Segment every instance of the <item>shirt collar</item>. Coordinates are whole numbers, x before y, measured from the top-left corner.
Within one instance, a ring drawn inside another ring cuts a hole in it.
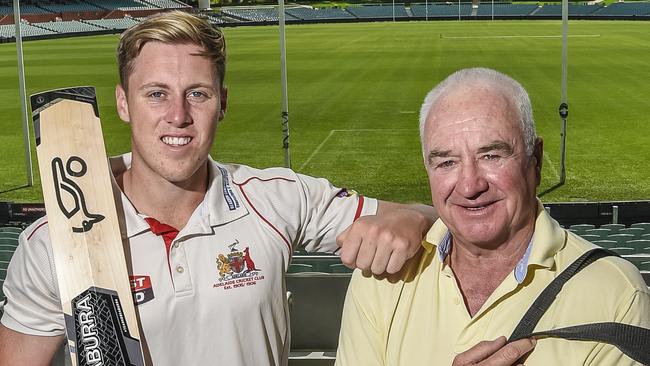
[[[533,245],[533,239],[531,238],[524,254],[515,267],[514,272],[515,279],[518,283],[522,283],[525,278],[527,274],[529,260],[531,252]],[[447,232],[437,247],[438,258],[441,263],[446,259],[449,254],[451,250],[452,242],[452,236],[450,231]]]
[[[561,228],[557,222],[548,215],[540,201],[538,201],[537,215],[534,234],[530,241],[524,254],[515,267],[513,273],[518,283],[522,283],[526,277],[529,266],[536,265],[546,268],[551,268],[554,264],[554,255],[564,246],[565,240],[565,232]],[[423,243],[424,248],[429,252],[436,248],[439,262],[443,262],[450,252],[453,241],[451,233],[442,220],[438,219],[434,224],[426,235],[426,239]]]
[[[194,233],[199,232],[212,232],[212,227],[233,221],[248,214],[248,211],[239,194],[233,185],[231,175],[226,168],[217,163],[210,157],[208,158],[209,180],[208,191],[206,196],[193,213],[186,227],[182,231],[190,230]],[[122,236],[129,238],[151,229],[143,217],[139,214],[128,198],[120,189],[115,178],[125,172],[131,165],[131,152],[122,155],[110,158],[110,166],[113,173],[111,177],[115,200],[118,206],[118,212],[123,211],[125,215],[118,215],[121,222],[126,229]]]

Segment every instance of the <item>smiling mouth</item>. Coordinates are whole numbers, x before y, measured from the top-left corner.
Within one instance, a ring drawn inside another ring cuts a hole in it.
[[[183,146],[189,144],[189,142],[193,139],[190,137],[178,137],[164,136],[160,139],[164,144],[177,147],[178,146]]]
[[[476,212],[479,211],[486,209],[491,206],[494,202],[489,202],[479,205],[468,206],[462,205],[460,206],[467,210],[470,211]]]
[[[473,211],[478,211],[486,208],[488,206],[478,206],[476,207],[464,207],[468,210]]]

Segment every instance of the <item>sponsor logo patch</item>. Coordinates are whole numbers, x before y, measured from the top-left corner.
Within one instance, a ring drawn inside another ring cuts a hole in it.
[[[230,290],[238,288],[256,285],[257,281],[264,280],[264,275],[261,274],[262,270],[256,267],[250,251],[250,247],[247,246],[242,250],[236,247],[241,243],[237,240],[229,246],[230,252],[224,253],[218,253],[216,257],[216,264],[218,275],[218,282],[213,285],[213,288],[221,288],[224,290]]]
[[[134,300],[136,306],[143,304],[154,299],[154,295],[153,290],[151,283],[150,276],[135,275],[133,276],[129,276],[131,290]]]
[[[231,188],[226,169],[222,168],[223,167],[218,167],[222,175],[223,194],[230,211],[232,211],[240,207],[240,205],[235,194],[234,193]]]
[[[346,188],[342,188],[336,195],[336,197],[340,198],[344,198],[354,196],[352,195],[357,195],[357,192],[353,190],[349,190]]]

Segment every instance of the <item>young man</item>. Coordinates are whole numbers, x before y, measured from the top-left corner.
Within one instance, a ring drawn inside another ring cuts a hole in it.
[[[179,11],[153,16],[123,33],[118,50],[120,82],[116,89],[117,109],[121,118],[132,126],[132,153],[111,160],[123,214],[125,247],[135,290],[142,337],[148,363],[155,365],[286,365],[289,351],[288,311],[283,277],[295,248],[302,247],[309,251],[336,252],[337,234],[344,262],[377,272],[396,272],[417,249],[434,213],[427,207],[413,208],[369,199],[332,186],[328,181],[304,176],[284,168],[257,170],[247,166],[219,164],[209,157],[217,124],[225,115],[227,95],[223,82],[225,73],[225,45],[222,33],[203,20]],[[26,229],[10,266],[4,289],[8,299],[0,328],[0,365],[47,365],[63,341],[64,330],[46,218]]]
[[[595,246],[565,230],[547,214],[536,195],[541,176],[543,153],[541,138],[537,138],[529,96],[519,82],[493,70],[477,68],[460,70],[448,77],[428,94],[421,109],[420,122],[424,159],[434,205],[440,216],[427,235],[421,257],[410,262],[399,275],[379,280],[356,270],[348,291],[342,321],[337,366],[455,365],[510,365],[535,346],[525,362],[527,366],[567,365],[638,365],[611,344],[544,337],[535,343],[524,339],[516,347],[504,348],[505,338],[487,343],[481,341],[510,335],[524,314],[544,288],[578,257]],[[650,324],[650,293],[638,271],[631,263],[616,257],[606,257],[593,262],[569,281],[541,319],[535,330],[545,330],[599,322],[617,322],[648,328]]]

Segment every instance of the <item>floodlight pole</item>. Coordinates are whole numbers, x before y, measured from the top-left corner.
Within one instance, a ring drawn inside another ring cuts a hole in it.
[[[458,19],[460,22],[461,18],[461,0],[458,0]]]
[[[395,0],[393,0],[392,3],[392,14],[393,22],[395,22]]]
[[[286,54],[285,22],[284,0],[278,0],[279,30],[281,64],[281,77],[282,99],[282,109],[281,113],[282,123],[284,157],[284,166],[287,168],[291,168],[291,161],[289,143],[289,123],[288,100],[287,77]]]
[[[33,186],[32,163],[30,143],[30,137],[26,102],[27,98],[26,94],[25,79],[23,54],[21,30],[20,24],[21,22],[19,0],[13,0],[13,6],[15,29],[15,38],[18,64],[19,90],[22,118],[23,135],[24,139],[25,158],[27,179],[27,186],[29,187]]]
[[[425,20],[428,21],[428,0],[425,0]]]
[[[561,102],[559,108],[559,113],[562,120],[561,129],[561,138],[560,153],[561,157],[560,162],[560,184],[564,184],[566,177],[566,142],[567,124],[568,110],[567,87],[567,74],[568,64],[567,60],[568,56],[568,0],[562,0],[562,68],[561,91]]]
[[[491,20],[494,21],[494,0],[492,0],[491,5]]]

